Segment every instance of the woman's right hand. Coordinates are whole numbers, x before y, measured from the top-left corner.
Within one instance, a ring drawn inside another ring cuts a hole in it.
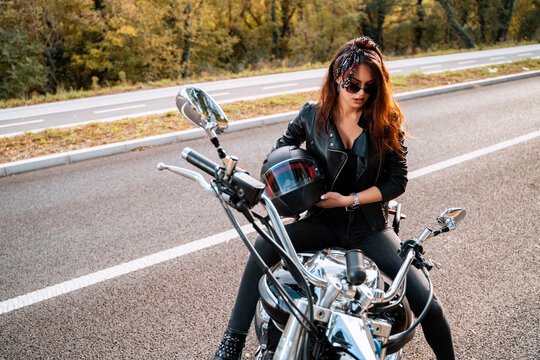
[[[316,205],[316,206],[327,209],[339,207],[344,207],[352,205],[354,198],[350,195],[345,196],[340,194],[336,192],[329,192],[321,195],[321,200]]]

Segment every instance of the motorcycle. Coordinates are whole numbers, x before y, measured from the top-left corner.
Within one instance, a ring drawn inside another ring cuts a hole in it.
[[[436,229],[426,227],[418,237],[402,242],[400,252],[403,262],[395,278],[391,279],[379,270],[376,263],[367,257],[359,250],[327,249],[313,253],[297,254],[285,229],[283,221],[265,190],[266,185],[238,166],[238,157],[226,154],[217,137],[227,129],[228,121],[220,106],[203,90],[194,86],[183,86],[176,97],[177,108],[186,119],[204,130],[215,147],[223,164],[219,165],[206,157],[189,148],[185,148],[180,155],[191,164],[212,177],[208,183],[201,173],[184,168],[158,163],[158,170],[168,170],[197,182],[204,190],[217,198],[240,237],[265,273],[259,282],[259,299],[255,317],[255,327],[259,347],[254,357],[258,360],[270,358],[269,346],[278,333],[278,341],[273,360],[318,359],[396,360],[402,358],[402,348],[414,335],[415,329],[427,313],[433,297],[433,285],[428,272],[435,263],[425,259],[422,245],[427,239],[456,228],[456,223],[466,215],[463,208],[448,208],[436,218],[440,226]],[[405,296],[406,276],[412,265],[420,269],[429,282],[429,299],[420,315],[415,321]],[[269,268],[260,257],[241,229],[232,210],[242,214],[261,237],[271,244],[280,255],[281,261]],[[406,218],[401,212],[401,204],[394,201],[389,204],[389,213],[394,214],[393,225],[394,231],[398,232],[401,219]],[[254,209],[259,203],[266,212],[265,216],[256,213]]]

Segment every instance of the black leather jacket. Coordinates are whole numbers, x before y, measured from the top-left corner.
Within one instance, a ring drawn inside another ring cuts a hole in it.
[[[379,202],[361,205],[360,209],[364,214],[372,230],[378,230],[387,226],[387,202],[401,195],[405,190],[407,182],[407,165],[405,157],[407,150],[402,141],[403,153],[387,153],[382,156],[374,156],[374,150],[369,144],[367,148],[367,154],[358,154],[355,147],[352,148],[356,155],[363,155],[367,157],[358,156],[355,191],[359,192],[375,185],[380,190],[383,200]],[[290,145],[299,146],[306,141],[306,149],[317,158],[317,163],[323,170],[325,177],[327,191],[332,191],[336,180],[347,160],[347,156],[337,130],[332,121],[328,121],[328,134],[324,132],[318,134],[316,130],[316,103],[309,102],[304,105],[295,119],[290,122],[284,134],[277,142],[275,148]],[[320,208],[314,207],[309,212],[316,215],[321,212]],[[368,140],[369,138],[369,129],[364,129]]]

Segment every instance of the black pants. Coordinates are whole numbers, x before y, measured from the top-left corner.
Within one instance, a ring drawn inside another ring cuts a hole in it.
[[[400,241],[392,229],[372,230],[367,224],[361,211],[347,212],[342,208],[327,210],[320,215],[287,225],[286,229],[298,253],[313,250],[318,250],[330,247],[341,247],[347,249],[360,249],[379,266],[382,271],[392,278],[396,275],[402,263],[402,259],[397,254]],[[253,317],[259,296],[258,291],[258,282],[263,273],[251,255],[246,265],[228,327],[233,332],[247,334]],[[435,298],[429,311],[421,324],[425,337],[438,359],[454,359],[454,355],[450,327],[445,318],[441,304]],[[413,312],[417,316],[421,313],[427,301],[429,293],[429,284],[419,269],[412,267],[408,274],[406,294]],[[271,266],[279,261],[279,255],[262,238],[258,237],[255,242],[255,247],[267,265]]]

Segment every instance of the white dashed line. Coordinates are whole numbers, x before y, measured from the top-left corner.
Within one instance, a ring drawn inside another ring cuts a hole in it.
[[[297,83],[289,83],[291,84],[286,84],[270,86],[264,87],[262,88],[263,90],[272,89],[288,87],[295,86],[299,84]]]
[[[442,65],[440,64],[433,64],[435,65],[430,65],[422,66],[421,69],[428,69],[442,67]]]
[[[135,105],[122,107],[110,109],[100,110],[94,111],[95,114],[111,112],[123,110],[138,108],[147,106],[144,104],[138,104],[140,105]]]
[[[0,125],[0,128],[3,128],[12,126],[23,125],[36,123],[45,121],[43,120],[45,119],[38,119],[40,120],[35,120],[23,122],[14,123],[10,124]]]

